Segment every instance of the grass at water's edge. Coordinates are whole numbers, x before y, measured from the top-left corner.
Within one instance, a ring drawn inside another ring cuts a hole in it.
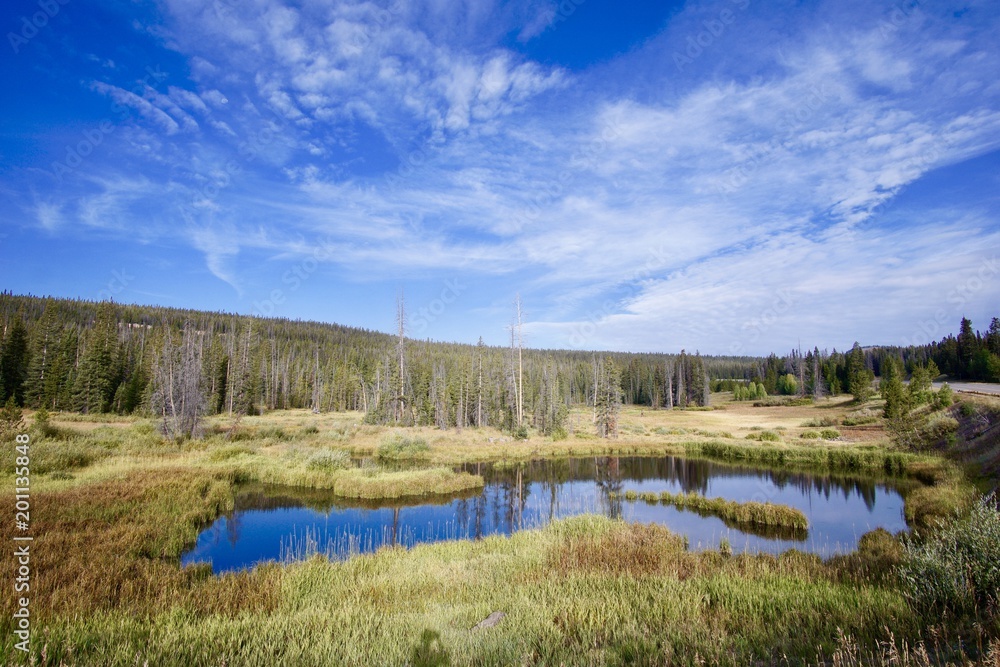
[[[468,459],[511,461],[566,455],[688,455],[721,461],[838,474],[886,475],[915,481],[906,493],[906,514],[912,526],[928,526],[968,503],[972,490],[957,467],[940,458],[899,453],[865,445],[794,445],[756,442],[558,443],[518,447],[399,446],[386,453],[398,461],[412,449],[432,468],[400,472],[353,466],[345,451],[325,442],[303,446],[286,437],[230,443],[218,439],[180,445],[163,441],[138,422],[123,430],[102,426],[76,437],[40,438],[33,443],[32,528],[32,608],[34,657],[58,664],[143,664],[426,664],[465,663],[694,664],[693,656],[732,665],[786,654],[810,661],[841,651],[873,658],[881,641],[917,642],[926,621],[907,605],[906,592],[883,575],[895,561],[863,545],[855,555],[826,561],[796,553],[726,558],[717,553],[686,553],[665,530],[583,517],[512,537],[385,551],[341,564],[316,559],[286,567],[273,565],[215,578],[207,566],[178,567],[177,559],[204,524],[232,508],[235,486],[250,481],[333,489],[341,496],[384,497],[474,488],[483,481],[439,467]],[[0,662],[14,662],[11,618],[0,617]],[[509,614],[498,629],[473,633],[468,629],[495,609]],[[13,569],[0,571],[5,608],[14,608]],[[0,563],[14,563],[13,542],[0,540]],[[13,516],[13,494],[1,494],[0,511]],[[985,634],[1000,635],[1000,628],[988,626]]]
[[[887,626],[897,640],[918,641],[920,623],[898,590],[853,579],[853,568],[796,552],[727,558],[715,552],[686,552],[681,539],[659,526],[632,525],[595,516],[582,516],[504,538],[422,545],[411,550],[389,549],[341,563],[318,558],[281,568],[272,565],[239,575],[205,576],[203,569],[180,570],[180,576],[147,581],[147,587],[130,586],[132,571],[118,572],[117,577],[134,598],[132,604],[100,605],[88,613],[41,614],[36,621],[35,659],[45,653],[48,663],[124,665],[302,664],[696,664],[699,659],[719,664],[745,664],[752,659],[812,661],[837,651],[846,636],[866,647],[888,639]],[[493,630],[473,631],[473,626],[495,610],[508,616]],[[223,600],[211,599],[227,588],[239,591]],[[3,644],[4,660],[13,660],[9,644]],[[161,592],[156,600],[143,600],[153,589]]]
[[[738,526],[761,527],[781,527],[801,531],[808,529],[808,520],[804,513],[790,506],[768,502],[761,503],[756,501],[742,502],[730,501],[723,498],[707,498],[696,493],[644,492],[626,491],[621,497],[630,502],[641,500],[649,504],[661,503],[665,505],[672,505],[682,509],[686,508],[720,517]]]

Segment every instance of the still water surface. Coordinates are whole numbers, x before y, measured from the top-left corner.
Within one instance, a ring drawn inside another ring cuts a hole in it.
[[[247,568],[268,560],[292,560],[318,552],[340,558],[394,544],[409,547],[419,543],[451,539],[472,539],[542,526],[552,520],[590,512],[637,522],[661,524],[688,538],[691,549],[717,548],[722,538],[728,539],[735,552],[780,552],[792,547],[826,556],[855,549],[861,535],[879,526],[893,532],[906,529],[900,492],[893,482],[738,467],[702,460],[673,457],[592,457],[533,461],[509,469],[487,464],[466,464],[461,469],[484,475],[485,489],[450,497],[414,498],[375,502],[338,498],[325,491],[259,485],[246,487],[238,493],[233,511],[220,517],[200,534],[194,548],[182,557],[182,563],[210,562],[215,573]],[[621,495],[630,490],[638,492],[689,492],[743,502],[753,500],[786,504],[804,511],[809,521],[808,532],[754,531],[728,526],[719,518],[669,506],[626,501]]]

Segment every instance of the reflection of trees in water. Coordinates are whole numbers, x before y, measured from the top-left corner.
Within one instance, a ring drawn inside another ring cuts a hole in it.
[[[594,478],[596,482],[599,495],[609,517],[615,519],[622,518],[622,506],[621,493],[623,485],[621,474],[621,457],[595,457],[593,461],[594,469]]]
[[[505,466],[480,463],[461,466],[466,471],[483,475],[486,487],[449,496],[428,496],[383,500],[346,499],[334,496],[326,490],[266,486],[258,484],[241,487],[231,512],[226,514],[225,539],[234,546],[243,538],[242,511],[307,507],[326,514],[343,509],[392,510],[391,514],[379,512],[380,518],[373,523],[363,519],[364,530],[378,530],[386,544],[412,543],[414,526],[407,526],[400,509],[420,505],[452,505],[452,511],[444,510],[438,525],[422,540],[449,537],[480,538],[487,534],[504,533],[550,521],[561,516],[589,511],[602,513],[615,519],[623,516],[623,493],[629,482],[651,480],[671,483],[685,492],[709,495],[709,481],[720,478],[741,478],[749,492],[768,489],[759,482],[768,482],[778,489],[794,489],[810,499],[814,494],[827,500],[840,493],[847,499],[858,495],[870,512],[874,510],[879,480],[725,465],[707,460],[678,457],[627,457],[599,456],[533,461]],[[802,539],[797,535],[766,535],[786,539]]]
[[[832,493],[841,493],[846,501],[855,495],[861,498],[870,513],[875,508],[878,483],[873,479],[851,478],[838,476],[816,475],[805,473],[776,470],[767,472],[771,482],[779,489],[790,487],[797,490],[804,496],[809,497],[814,493],[829,501]]]
[[[777,489],[794,488],[807,497],[814,493],[828,500],[835,493],[840,493],[848,500],[855,495],[861,498],[869,512],[874,509],[878,486],[887,486],[886,481],[873,478],[862,478],[730,465],[702,459],[667,456],[663,457],[601,457],[536,460],[509,467],[498,468],[489,464],[467,464],[461,469],[483,475],[488,489],[495,485],[511,488],[521,485],[525,490],[530,490],[532,484],[540,484],[550,498],[548,512],[550,518],[558,515],[560,491],[566,483],[576,481],[595,481],[610,516],[620,516],[620,508],[616,509],[609,496],[613,486],[628,482],[665,481],[676,485],[686,493],[708,494],[710,480],[728,478],[745,478],[749,484],[755,479],[772,483]],[[613,473],[608,470],[609,465],[614,467]],[[523,479],[517,478],[523,472]]]
[[[226,517],[226,537],[231,546],[235,547],[240,538],[240,532],[241,514],[234,511],[228,513]]]

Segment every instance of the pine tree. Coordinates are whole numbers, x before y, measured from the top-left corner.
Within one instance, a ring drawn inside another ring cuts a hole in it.
[[[60,327],[56,319],[54,302],[47,299],[42,316],[34,328],[32,339],[30,358],[25,386],[26,403],[34,407],[52,406],[57,393],[58,386],[51,386],[52,374],[58,363],[60,348]]]
[[[848,390],[859,404],[865,402],[871,397],[871,384],[874,378],[872,371],[867,368],[864,352],[856,341],[848,357]]]
[[[85,413],[101,413],[109,411],[120,380],[120,367],[117,318],[113,304],[104,301],[99,307],[96,322],[88,337],[85,350],[80,362],[75,384],[74,399],[78,410]]]
[[[598,380],[596,395],[596,424],[598,436],[602,438],[612,438],[617,437],[618,429],[618,419],[621,403],[621,374],[612,358],[607,356],[600,364],[597,370]]]
[[[963,317],[960,324],[960,332],[957,339],[957,358],[958,367],[955,373],[961,378],[969,378],[972,374],[972,364],[978,350],[978,339],[975,333],[972,329],[972,322],[967,318]]]
[[[5,403],[9,398],[13,398],[17,406],[23,406],[25,402],[25,381],[28,375],[29,352],[27,331],[22,318],[16,317],[9,329],[0,354],[0,402]]]
[[[888,358],[883,361],[882,368],[882,375],[880,383],[880,392],[885,402],[883,410],[883,416],[890,420],[903,418],[909,411],[909,397],[904,388],[901,378],[901,370],[896,359]]]

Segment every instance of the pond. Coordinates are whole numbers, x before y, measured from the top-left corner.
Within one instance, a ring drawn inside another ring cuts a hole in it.
[[[202,531],[193,549],[182,556],[182,564],[209,562],[216,573],[247,568],[268,560],[289,561],[320,552],[336,559],[373,551],[384,545],[406,546],[449,539],[473,539],[543,526],[552,520],[590,512],[637,522],[661,524],[688,538],[690,549],[715,549],[725,537],[735,552],[780,552],[793,548],[825,556],[852,551],[863,534],[880,526],[894,533],[906,529],[900,488],[893,481],[832,476],[734,466],[704,460],[669,457],[598,457],[540,460],[505,466],[498,464],[466,464],[458,468],[484,476],[485,488],[450,497],[421,497],[375,502],[335,497],[328,491],[256,485],[240,488],[233,509]],[[810,521],[808,531],[759,531],[727,525],[722,519],[667,505],[627,501],[624,492],[688,492],[742,502],[754,500],[784,504],[802,510]]]

